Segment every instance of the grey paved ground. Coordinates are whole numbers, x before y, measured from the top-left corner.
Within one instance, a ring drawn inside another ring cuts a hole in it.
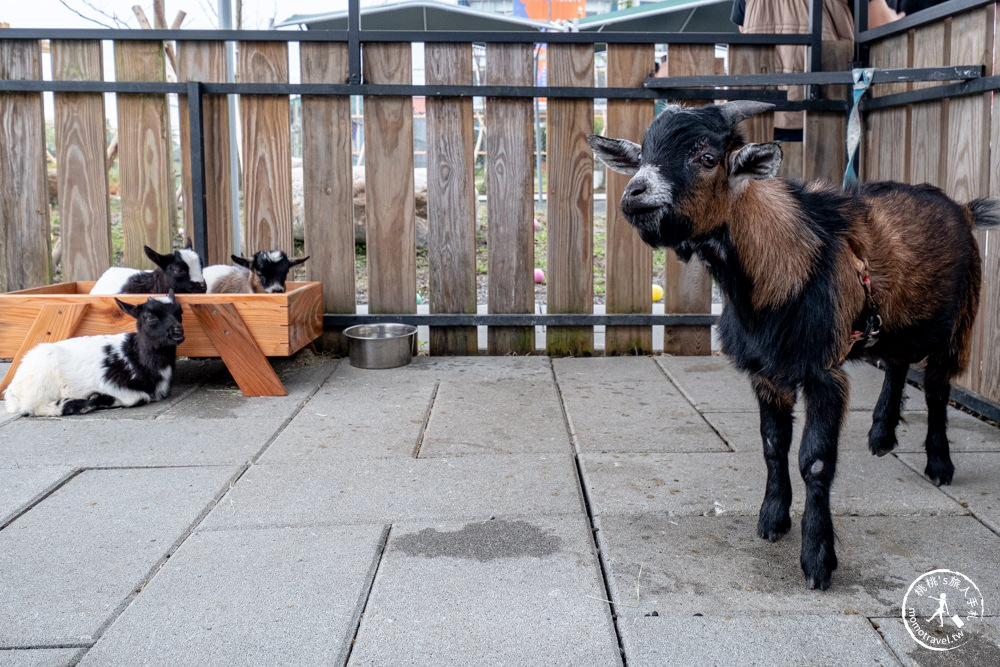
[[[939,490],[922,477],[925,416],[920,391],[911,387],[898,452],[880,459],[868,455],[865,438],[881,374],[867,365],[851,369],[853,387],[832,501],[840,564],[829,592],[808,591],[798,566],[803,488],[793,465],[793,531],[774,544],[756,538],[756,514],[765,484],[755,403],[746,382],[722,358],[419,358],[406,368],[372,372],[308,353],[276,363],[289,397],[245,399],[217,361],[182,361],[172,399],[149,406],[66,419],[9,418],[0,412],[0,665],[329,665],[1000,664],[1000,429],[954,409],[950,412],[955,484]],[[912,641],[899,616],[903,595],[919,574],[941,568],[960,571],[979,584],[988,618],[975,624],[974,640],[952,652],[931,652]]]

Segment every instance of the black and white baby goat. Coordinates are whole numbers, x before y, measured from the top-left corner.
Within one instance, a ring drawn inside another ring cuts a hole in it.
[[[141,270],[123,267],[112,267],[105,271],[91,289],[90,294],[164,294],[171,290],[178,294],[195,293],[206,293],[206,287],[200,258],[192,248],[191,240],[189,238],[185,247],[168,254],[160,254],[144,245],[145,255],[157,266],[153,270]]]
[[[205,268],[204,272],[208,293],[284,293],[289,270],[306,261],[309,257],[289,259],[281,249],[256,252],[251,258],[245,258],[235,254],[231,256],[236,265],[211,265]]]
[[[829,496],[837,461],[837,445],[848,394],[848,379],[841,366],[846,359],[877,359],[886,366],[886,376],[869,435],[869,450],[880,456],[893,449],[908,365],[926,359],[925,382],[928,418],[926,475],[936,484],[950,484],[954,472],[946,432],[946,410],[951,381],[967,364],[980,284],[980,256],[971,230],[1000,223],[1000,203],[986,198],[960,205],[933,186],[878,182],[845,193],[822,183],[804,184],[775,178],[783,154],[777,143],[745,144],[736,127],[739,122],[773,105],[746,101],[699,108],[667,107],[647,129],[642,146],[625,140],[590,136],[592,150],[609,168],[632,175],[621,199],[622,212],[648,245],[673,248],[683,261],[697,254],[723,291],[726,304],[718,327],[724,351],[749,376],[759,404],[767,483],[758,523],[759,536],[773,541],[790,529],[791,488],[788,467],[793,408],[800,389],[805,397],[805,427],[797,459],[807,492],[802,520],[801,565],[810,587],[827,588],[837,564]]]
[[[7,413],[40,416],[56,416],[88,413],[96,409],[136,406],[163,399],[170,393],[178,345],[184,341],[180,307],[171,291],[166,297],[148,298],[145,303],[134,305],[115,299],[120,309],[136,319],[136,332],[70,338],[59,342],[39,344],[25,354],[4,397]]]

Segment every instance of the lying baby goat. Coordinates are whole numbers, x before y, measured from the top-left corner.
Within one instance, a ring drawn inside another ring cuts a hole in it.
[[[120,309],[136,319],[136,332],[71,338],[57,342],[39,344],[25,354],[5,395],[6,410],[10,413],[41,416],[56,416],[88,413],[96,409],[137,406],[162,399],[170,393],[177,346],[184,341],[180,307],[171,291],[167,297],[148,298],[144,304],[134,305],[115,299]]]
[[[290,269],[306,261],[310,256],[290,260],[282,250],[258,251],[252,258],[245,258],[238,255],[231,256],[236,265],[212,265],[205,268],[204,272],[208,293],[283,293]]]
[[[954,472],[946,434],[946,408],[952,379],[966,367],[980,284],[980,260],[972,228],[1000,223],[1000,203],[986,198],[959,205],[935,187],[886,182],[870,183],[848,193],[817,183],[802,184],[774,178],[783,155],[777,143],[745,144],[735,127],[743,120],[773,105],[744,101],[700,108],[668,107],[647,129],[642,146],[620,139],[589,137],[594,153],[612,169],[632,176],[621,199],[622,212],[648,245],[673,248],[683,261],[697,254],[722,289],[726,304],[718,326],[724,352],[749,376],[760,407],[760,426],[768,475],[757,531],[760,536],[773,541],[790,530],[791,489],[787,462],[792,434],[792,411],[800,388],[806,401],[806,423],[799,451],[799,469],[807,489],[802,523],[801,565],[810,587],[827,588],[837,562],[828,496],[836,465],[838,439],[848,393],[848,379],[841,367],[846,359],[879,359],[888,369],[868,438],[872,453],[883,456],[897,445],[895,430],[900,416],[902,393],[909,364],[926,359],[925,383],[928,418],[926,475],[936,484],[950,484]]]
[[[145,255],[157,266],[153,270],[141,270],[123,267],[112,267],[105,271],[91,289],[90,294],[150,293],[155,294],[166,293],[171,290],[178,294],[189,293],[206,293],[206,287],[202,273],[201,259],[192,248],[191,240],[189,238],[185,247],[168,254],[160,254],[144,245]]]

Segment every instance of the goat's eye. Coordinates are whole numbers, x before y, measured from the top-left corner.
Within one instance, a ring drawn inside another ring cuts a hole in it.
[[[701,165],[709,169],[714,168],[718,164],[718,160],[714,154],[708,153],[704,153],[700,158]]]

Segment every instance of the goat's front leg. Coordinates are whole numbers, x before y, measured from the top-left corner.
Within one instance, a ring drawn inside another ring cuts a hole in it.
[[[900,417],[903,390],[909,364],[886,362],[885,377],[880,395],[873,414],[873,423],[868,435],[869,447],[871,453],[877,456],[883,456],[893,450],[897,445],[896,430]]]
[[[938,486],[951,484],[954,473],[954,466],[949,455],[949,443],[946,432],[947,426],[947,407],[950,394],[950,383],[947,364],[934,358],[929,358],[925,372],[925,393],[927,408],[927,418],[928,428],[925,443],[927,458],[925,473],[932,482]]]
[[[828,589],[831,575],[838,565],[834,547],[834,534],[829,501],[830,488],[835,474],[838,440],[848,393],[848,381],[844,372],[837,368],[808,378],[802,387],[806,403],[806,419],[802,441],[799,452],[799,466],[806,490],[805,507],[802,520],[801,566],[810,588]]]
[[[789,513],[792,495],[788,465],[788,456],[792,435],[792,412],[795,401],[795,391],[780,389],[769,381],[755,376],[752,381],[760,410],[760,429],[767,472],[765,496],[760,509],[758,525],[758,536],[773,542],[789,531],[791,524]]]

